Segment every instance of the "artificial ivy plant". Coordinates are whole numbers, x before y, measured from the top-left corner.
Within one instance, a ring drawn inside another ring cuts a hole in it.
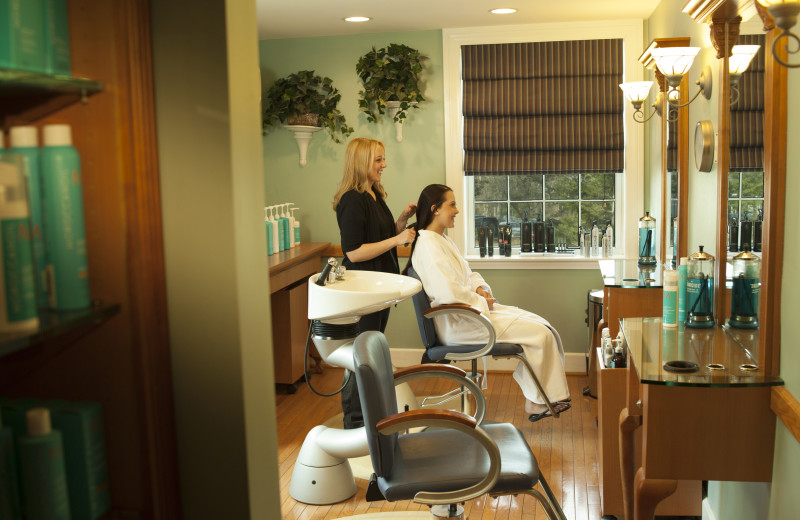
[[[331,78],[318,76],[313,70],[304,70],[279,79],[268,89],[264,103],[263,126],[265,130],[269,127],[283,123],[324,127],[334,141],[340,143],[355,130],[348,126],[344,116],[337,106],[341,98],[339,91],[333,86]],[[318,117],[308,117],[309,113]]]
[[[400,101],[399,109],[394,117],[394,122],[402,122],[407,116],[408,108],[419,108],[418,104],[425,100],[420,91],[420,75],[423,70],[422,61],[427,58],[414,49],[402,44],[389,44],[386,48],[373,49],[358,60],[356,70],[363,84],[363,89],[359,93],[359,109],[366,113],[369,122],[376,122],[378,114],[385,114],[387,101]]]

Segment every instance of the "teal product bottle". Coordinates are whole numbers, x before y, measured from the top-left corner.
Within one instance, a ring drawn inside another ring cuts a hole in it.
[[[13,156],[6,154],[0,162],[0,278],[0,332],[9,332],[27,330],[35,330],[39,325],[36,303],[36,288],[34,278],[34,262],[30,226],[30,216],[21,163],[13,164],[8,162]]]
[[[49,74],[64,75],[71,76],[71,67],[67,5],[67,0],[44,0],[45,14],[44,40],[45,44],[45,71]]]
[[[56,310],[66,310],[90,307],[89,279],[84,221],[80,158],[72,143],[70,126],[63,123],[43,126],[42,172],[44,203],[44,229],[48,264],[47,269],[50,307]]]
[[[110,509],[110,499],[102,407],[99,403],[86,401],[74,402],[55,401],[47,404],[51,411],[52,426],[61,433],[64,451],[68,493],[72,520],[94,520],[99,518]]]
[[[19,438],[19,449],[20,453],[23,495],[27,520],[70,520],[70,511],[62,436],[60,432],[52,429],[49,410],[45,408],[33,408],[26,413],[27,434]]]
[[[295,207],[291,209],[293,220],[294,218],[294,229],[293,231],[294,235],[294,239],[295,245],[299,245],[301,243],[300,222],[299,220],[295,218],[293,213],[299,209]]]
[[[678,273],[673,270],[665,270],[663,273],[663,302],[662,325],[669,328],[677,326],[677,310],[678,288]]]
[[[277,219],[279,230],[279,251],[283,251],[287,249],[286,242],[286,234],[288,227],[288,220],[279,213]],[[277,206],[276,210],[281,206]]]
[[[272,256],[273,252],[273,227],[272,223],[269,219],[268,212],[268,208],[264,207],[265,219],[265,224],[267,247],[267,254]]]
[[[22,157],[25,178],[27,182],[28,201],[30,210],[32,241],[34,260],[34,269],[36,288],[36,303],[39,308],[46,308],[48,304],[48,295],[45,283],[46,256],[43,231],[43,220],[40,163],[40,153],[37,128],[33,126],[17,126],[10,129],[9,136],[10,144],[9,153],[16,154]]]
[[[681,257],[678,268],[678,302],[677,319],[679,323],[685,323],[687,315],[687,273],[688,257]]]
[[[2,418],[0,415],[0,518],[14,520],[19,520],[21,517],[21,508],[19,488],[19,478],[18,474],[13,430],[9,427],[3,427]]]
[[[284,231],[283,240],[283,244],[282,246],[285,251],[291,248],[291,234],[290,230],[291,226],[290,220],[287,213],[287,204],[282,204],[281,206],[283,211],[281,217],[283,224]]]
[[[0,67],[41,73],[45,72],[45,34],[44,0],[0,0]]]

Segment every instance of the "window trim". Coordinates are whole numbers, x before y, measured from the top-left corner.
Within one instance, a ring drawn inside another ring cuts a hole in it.
[[[445,98],[444,103],[446,184],[452,188],[457,202],[462,209],[463,218],[457,219],[455,227],[449,234],[463,254],[467,254],[467,224],[475,219],[467,195],[467,179],[463,170],[463,139],[461,65],[461,45],[590,39],[623,38],[624,81],[642,81],[643,69],[638,61],[643,45],[643,19],[598,22],[579,22],[443,29],[443,74]],[[626,102],[624,111],[625,145],[625,169],[621,188],[622,193],[616,202],[621,206],[620,217],[624,225],[615,230],[618,240],[622,240],[623,247],[618,252],[629,258],[635,258],[637,253],[636,232],[637,223],[644,210],[644,125],[632,122],[632,106]]]

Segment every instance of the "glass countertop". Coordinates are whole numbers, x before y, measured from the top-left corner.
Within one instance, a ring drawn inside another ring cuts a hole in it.
[[[611,287],[634,288],[662,288],[662,274],[664,269],[661,264],[657,264],[649,266],[639,265],[637,259],[610,259],[610,260],[598,260],[605,287]]]
[[[713,387],[783,386],[781,377],[765,374],[758,365],[758,330],[735,329],[725,325],[707,329],[688,328],[683,325],[673,328],[662,327],[661,318],[625,318],[620,321],[629,354],[628,360],[634,368],[641,383],[674,386]]]

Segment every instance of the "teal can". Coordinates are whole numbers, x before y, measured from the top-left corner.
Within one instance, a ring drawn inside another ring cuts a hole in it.
[[[28,202],[30,210],[31,244],[33,248],[35,281],[36,285],[36,303],[39,308],[46,308],[48,304],[48,293],[45,284],[46,255],[43,231],[43,221],[40,161],[40,150],[38,144],[38,131],[36,127],[30,126],[11,127],[9,134],[10,144],[9,153],[19,155],[22,160],[22,165],[27,183]]]
[[[56,310],[68,310],[90,307],[89,279],[83,206],[80,156],[72,145],[70,125],[56,124],[43,126],[43,146],[41,154],[43,186],[45,243],[47,251],[47,270],[50,307]]]

